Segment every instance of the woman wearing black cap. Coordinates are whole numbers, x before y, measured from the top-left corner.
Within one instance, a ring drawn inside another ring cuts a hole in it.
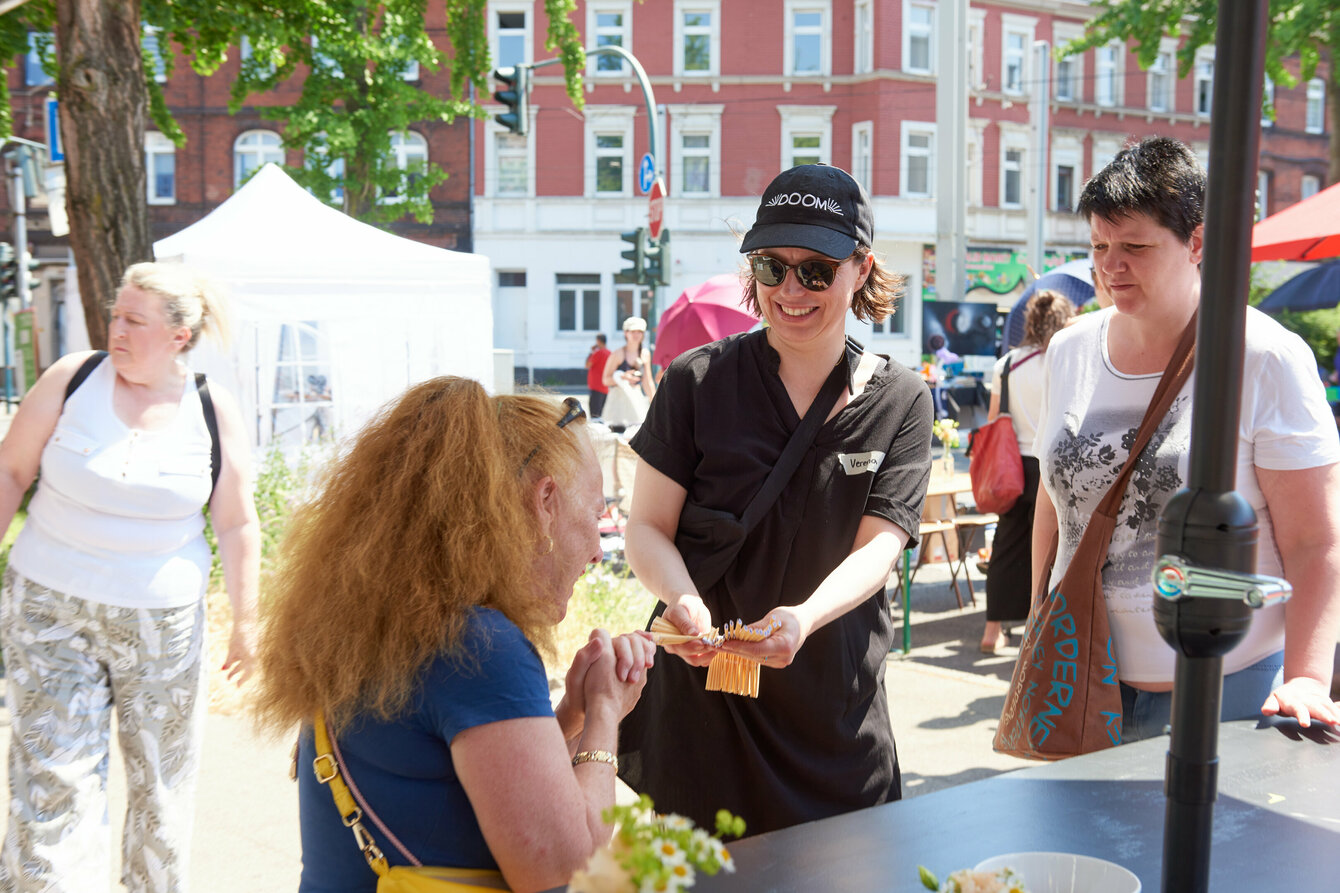
[[[640,580],[660,598],[666,619],[693,636],[733,620],[778,626],[770,636],[756,643],[728,642],[720,648],[763,662],[758,699],[704,690],[706,665],[718,649],[696,643],[668,648],[682,659],[657,663],[641,704],[621,733],[621,774],[635,789],[650,794],[659,810],[681,813],[710,826],[719,807],[741,814],[753,834],[900,798],[900,782],[882,671],[893,636],[884,587],[894,562],[917,530],[930,470],[931,396],[919,376],[845,337],[848,310],[863,320],[883,320],[893,309],[898,284],[871,253],[872,221],[868,196],[848,174],[827,165],[805,165],[784,172],[770,184],[740,250],[748,256],[747,301],[768,323],[762,331],[727,338],[684,354],[669,366],[644,426],[631,442],[639,457],[627,541],[627,555]],[[734,557],[722,538],[695,532],[694,522],[705,518],[753,524]],[[794,472],[768,480],[798,430]],[[816,435],[801,423],[814,404]]]

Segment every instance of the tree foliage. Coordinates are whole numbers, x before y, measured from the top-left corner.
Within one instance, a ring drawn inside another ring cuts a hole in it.
[[[1215,43],[1219,0],[1097,0],[1098,15],[1089,22],[1083,36],[1058,49],[1058,55],[1073,55],[1115,40],[1135,42],[1138,64],[1146,70],[1156,61],[1162,37],[1184,38],[1177,51],[1179,77],[1185,77],[1194,66],[1197,49]],[[1332,0],[1270,0],[1265,72],[1277,84],[1289,88],[1312,79],[1324,55],[1329,55],[1334,47],[1340,47],[1340,7]],[[1332,133],[1340,120],[1340,67],[1332,54],[1327,95],[1331,113]],[[1330,140],[1330,182],[1340,181],[1340,140]],[[1296,77],[1283,63],[1296,56],[1300,73]]]

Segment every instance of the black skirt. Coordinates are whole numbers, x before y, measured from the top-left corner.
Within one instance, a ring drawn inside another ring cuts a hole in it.
[[[1040,475],[1038,458],[1025,456],[1022,460],[1024,473],[1024,490],[1012,508],[1000,516],[995,532],[987,576],[987,621],[1022,622],[1027,619],[1031,602],[1032,565],[1031,560],[1033,518]]]

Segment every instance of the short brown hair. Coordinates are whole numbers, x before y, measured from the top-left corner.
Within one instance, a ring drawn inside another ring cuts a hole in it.
[[[881,322],[893,313],[899,300],[903,295],[905,277],[889,272],[875,254],[870,272],[865,282],[853,295],[852,311],[859,320],[867,322]],[[757,296],[757,284],[747,260],[741,274],[745,287],[744,305],[759,318],[764,318]],[[858,246],[852,257],[858,265],[863,262],[866,255],[872,255],[874,251],[864,246]]]
[[[1034,346],[1046,351],[1052,337],[1066,325],[1075,314],[1075,308],[1071,300],[1058,292],[1050,289],[1039,289],[1028,301],[1025,306],[1025,331],[1021,344]]]

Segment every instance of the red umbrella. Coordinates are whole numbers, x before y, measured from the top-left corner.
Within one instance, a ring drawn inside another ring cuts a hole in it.
[[[688,350],[752,328],[759,321],[742,303],[744,296],[743,286],[738,274],[720,274],[684,291],[662,315],[657,328],[653,363],[663,367]]]
[[[1273,260],[1311,261],[1340,256],[1340,184],[1335,184],[1309,198],[1271,216],[1255,225],[1253,231],[1251,260],[1255,262]]]

